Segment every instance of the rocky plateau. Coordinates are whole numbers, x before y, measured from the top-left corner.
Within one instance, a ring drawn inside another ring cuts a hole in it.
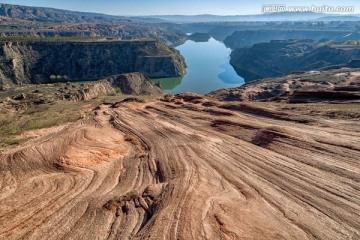
[[[269,93],[266,102],[254,101],[266,99],[259,91],[264,91],[267,83],[269,89],[281,87],[290,99],[293,82],[289,79],[301,77],[291,75],[287,79],[269,80],[262,83],[247,84],[241,89],[232,90],[241,101],[224,101],[225,92],[205,96],[189,93],[148,99],[144,102],[131,99],[112,103],[106,102],[95,107],[79,120],[55,127],[33,132],[34,138],[20,146],[7,150],[0,155],[0,238],[5,239],[245,239],[359,239],[360,199],[359,195],[360,147],[359,103],[351,99],[329,102],[316,101],[304,104],[295,104],[285,99],[278,101]],[[334,86],[336,81],[345,83],[338,88],[357,88],[359,72],[343,73],[337,72],[326,75]],[[303,79],[315,79],[316,75],[305,75],[297,83],[316,89],[316,82]],[[115,77],[109,81],[115,83],[120,77]]]

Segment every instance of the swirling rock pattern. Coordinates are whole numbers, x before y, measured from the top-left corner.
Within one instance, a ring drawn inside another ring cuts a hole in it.
[[[3,154],[0,159],[0,239],[360,239],[360,198],[359,190],[360,173],[360,124],[354,120],[328,120],[302,115],[288,115],[284,112],[265,114],[265,110],[242,111],[241,106],[209,101],[201,97],[187,96],[176,99],[158,100],[145,103],[127,103],[98,106],[86,119],[63,127],[26,145]],[[281,119],[275,114],[284,114]]]

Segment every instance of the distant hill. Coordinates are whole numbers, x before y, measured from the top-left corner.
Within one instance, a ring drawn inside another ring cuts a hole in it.
[[[316,20],[323,21],[360,21],[360,16],[354,15],[346,15],[344,16],[328,16],[322,17]]]
[[[228,22],[251,21],[324,21],[322,20],[331,21],[342,21],[342,18],[347,19],[348,17],[348,21],[356,21],[359,16],[355,15],[340,15],[319,13],[309,12],[283,12],[279,13],[269,13],[250,15],[237,15],[225,16],[205,14],[201,15],[160,15],[148,16],[148,17],[165,20],[171,22],[180,23],[203,22]]]
[[[169,23],[164,20],[146,17],[126,17],[116,16],[94,13],[80,12],[57,9],[38,7],[33,7],[5,4],[0,4],[0,37],[29,37],[33,38],[46,37],[96,37],[100,36],[111,37],[116,37],[125,39],[146,38],[151,38],[158,39],[169,44],[180,44],[186,40],[186,36],[184,32],[178,29],[175,24]]]
[[[220,15],[205,14],[199,15],[159,15],[137,16],[127,17],[102,14],[98,13],[83,12],[41,7],[32,7],[0,3],[0,16],[36,22],[71,23],[89,23],[112,24],[117,24],[131,21],[149,23],[160,23],[167,22],[180,23],[203,22],[228,22],[251,21],[333,21],[360,21],[360,16],[355,14],[349,15],[342,15],[307,12],[291,12],[269,13],[249,15],[228,15],[224,16]]]
[[[164,20],[157,19],[149,17],[125,17],[102,14],[97,13],[81,12],[65,10],[51,8],[37,7],[22,6],[18,5],[4,4],[0,4],[0,16],[2,16],[10,18],[19,19],[36,22],[71,23],[89,23],[110,24],[114,24],[125,23],[131,21],[137,21],[142,22],[153,23],[164,22]]]
[[[238,42],[235,31],[269,29],[297,30],[299,28],[307,30],[313,30],[315,35],[320,28],[326,28],[332,31],[340,29],[352,32],[357,29],[356,23],[343,23],[344,27],[339,27],[339,24],[331,24],[332,21],[353,21],[360,20],[360,15],[332,15],[320,13],[306,12],[300,12],[292,13],[288,12],[251,15],[243,15],[223,16],[207,14],[199,15],[169,15],[147,16],[117,16],[95,13],[71,11],[51,8],[22,6],[0,3],[0,37],[32,37],[36,38],[43,37],[96,37],[100,36],[115,37],[126,39],[143,38],[155,38],[175,46],[183,43],[186,39],[185,33],[190,32],[209,33],[212,37],[222,41],[229,36],[230,41]],[[230,42],[229,46],[234,46],[239,47],[237,43],[231,44]],[[335,39],[323,35],[321,38]],[[259,40],[254,42],[263,42],[264,38]],[[328,22],[329,26],[324,25],[323,22]],[[270,40],[284,38],[271,38]],[[345,40],[351,40],[354,38],[344,39]],[[314,22],[318,21],[319,26]]]

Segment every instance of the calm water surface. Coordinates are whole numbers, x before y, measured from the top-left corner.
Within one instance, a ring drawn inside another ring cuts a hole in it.
[[[181,53],[185,59],[187,66],[187,72],[184,77],[161,79],[154,80],[155,82],[159,82],[161,86],[167,93],[176,94],[181,92],[185,92],[208,93],[212,91],[224,88],[230,88],[239,86],[244,83],[244,79],[237,75],[237,74],[229,62],[231,50],[222,43],[212,38],[207,42],[196,42],[189,40],[182,45],[176,47]]]

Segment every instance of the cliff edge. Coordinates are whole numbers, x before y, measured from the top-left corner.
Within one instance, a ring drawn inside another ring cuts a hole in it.
[[[136,40],[132,41],[110,41],[86,42],[0,42],[0,85],[5,84],[44,83],[67,81],[94,80],[101,79],[114,75],[132,72],[140,72],[149,77],[172,77],[184,75],[186,66],[184,60],[178,51],[169,47],[165,44],[155,40]]]

